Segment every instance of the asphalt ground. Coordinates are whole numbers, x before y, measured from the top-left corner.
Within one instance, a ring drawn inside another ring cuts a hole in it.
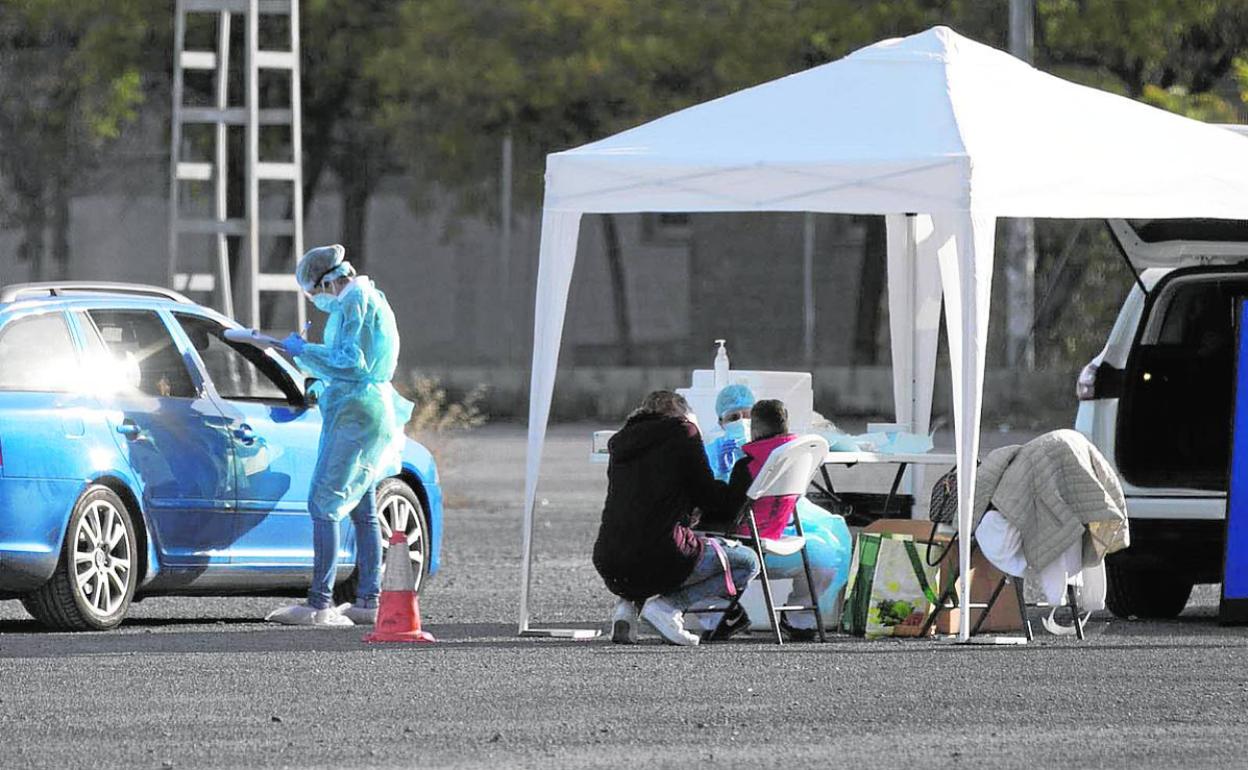
[[[135,605],[130,620],[113,633],[46,634],[13,602],[0,602],[0,767],[682,767],[695,766],[928,767],[1227,767],[1248,765],[1241,743],[1248,709],[1248,631],[1216,625],[1217,587],[1199,588],[1182,617],[1169,623],[1093,618],[1086,642],[1042,635],[1026,647],[967,647],[926,640],[865,641],[835,635],[828,644],[770,645],[760,636],[692,649],[666,647],[651,634],[639,646],[516,637],[524,434],[518,427],[488,427],[437,447],[448,497],[444,567],[420,597],[425,625],[439,640],[431,646],[366,646],[360,629],[275,628],[258,620],[281,601],[270,598],[154,598]],[[537,625],[603,627],[611,603],[588,559],[605,486],[605,468],[587,463],[591,425],[556,428],[548,444],[535,537],[534,616]],[[881,490],[890,474],[858,470],[837,478],[837,483]],[[1010,442],[1016,435],[987,434],[986,446]]]

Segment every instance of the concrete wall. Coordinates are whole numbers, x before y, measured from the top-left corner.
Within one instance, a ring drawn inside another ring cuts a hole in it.
[[[635,407],[645,393],[660,388],[672,389],[689,385],[690,370],[680,367],[588,367],[564,366],[558,372],[552,406],[552,420],[594,420],[609,424],[618,423]],[[1076,408],[1073,374],[1049,371],[1028,373],[997,369],[987,373],[984,394],[984,428],[1072,427]],[[891,370],[887,367],[818,367],[813,370],[814,408],[830,420],[891,417],[893,413]],[[528,413],[529,369],[516,367],[419,367],[408,376],[435,377],[445,384],[450,397],[457,400],[482,383],[488,387],[482,406],[492,419],[525,420]],[[948,367],[938,370],[932,415],[952,426],[953,412]]]

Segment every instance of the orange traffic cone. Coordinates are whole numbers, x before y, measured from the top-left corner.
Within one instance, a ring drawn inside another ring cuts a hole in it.
[[[391,537],[386,559],[376,625],[374,631],[363,638],[364,642],[431,642],[436,641],[432,635],[422,630],[414,579],[405,534],[397,528]]]

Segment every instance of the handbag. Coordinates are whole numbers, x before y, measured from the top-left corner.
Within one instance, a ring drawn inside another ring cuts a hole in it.
[[[957,465],[940,477],[933,485],[929,507],[929,519],[935,523],[952,525],[956,520],[958,505],[957,482]]]

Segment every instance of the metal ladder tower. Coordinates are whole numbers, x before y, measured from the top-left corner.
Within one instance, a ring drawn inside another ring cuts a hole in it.
[[[302,328],[307,315],[304,298],[293,277],[294,264],[303,250],[303,221],[299,14],[298,0],[176,0],[170,182],[169,284],[179,291],[215,294],[221,312],[234,318],[234,278],[230,271],[229,237],[240,238],[241,321],[257,329],[261,323],[261,293],[295,293],[298,328]],[[231,126],[242,126],[245,134],[244,145],[242,218],[230,217],[228,135]],[[288,183],[292,215],[291,219],[261,219],[260,182]],[[234,16],[242,17],[245,28],[245,55],[242,66],[242,105],[231,103],[231,24]],[[205,236],[215,239],[215,263],[208,272],[184,269],[180,258],[184,238],[194,237],[202,242]],[[289,104],[280,107],[260,106],[260,74],[263,69],[290,73]],[[286,271],[278,273],[261,273],[260,252],[261,236],[290,239],[291,247]],[[187,71],[212,72],[215,96],[212,106],[185,105],[185,75]],[[287,127],[291,160],[261,160],[261,126]],[[183,212],[183,183],[213,183],[212,215]],[[261,23],[283,16],[289,21],[289,50],[260,49]],[[215,16],[216,50],[186,49],[188,22],[192,18],[210,24]],[[195,125],[213,127],[212,160],[187,159],[197,148],[185,140],[184,128]]]

